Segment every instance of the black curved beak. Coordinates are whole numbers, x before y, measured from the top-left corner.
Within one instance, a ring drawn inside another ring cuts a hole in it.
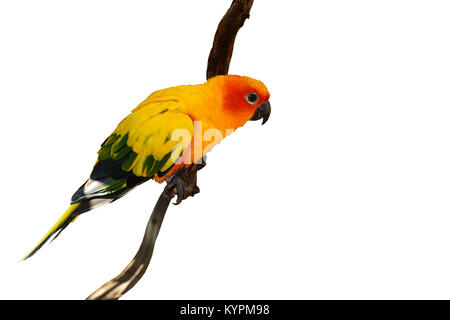
[[[263,119],[262,124],[263,125],[266,123],[270,116],[271,110],[271,106],[269,101],[268,100],[264,102],[256,109],[256,110],[253,116],[250,120],[254,121],[256,120]]]

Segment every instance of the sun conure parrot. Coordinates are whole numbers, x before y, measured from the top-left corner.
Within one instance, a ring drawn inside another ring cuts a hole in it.
[[[268,90],[262,82],[248,77],[233,75],[217,76],[200,85],[186,85],[168,88],[154,92],[134,109],[117,127],[101,146],[98,152],[98,158],[88,180],[72,195],[70,207],[29,254],[24,259],[31,257],[52,237],[56,238],[63,229],[79,215],[107,203],[117,200],[139,184],[151,179],[160,183],[173,177],[176,172],[185,166],[199,161],[211,148],[211,135],[206,134],[210,128],[217,138],[217,132],[224,137],[237,128],[242,126],[249,120],[263,119],[263,124],[268,120],[271,110]],[[198,133],[194,129],[196,121],[201,121],[202,132]],[[202,143],[200,151],[194,149],[199,135]]]

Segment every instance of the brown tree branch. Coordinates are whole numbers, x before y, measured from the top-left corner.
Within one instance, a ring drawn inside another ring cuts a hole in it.
[[[135,285],[141,278],[145,272],[150,262],[153,252],[156,240],[166,212],[171,200],[176,194],[173,188],[166,186],[159,198],[154,208],[146,228],[144,236],[139,249],[135,256],[123,271],[117,276],[103,285],[86,298],[89,300],[102,300],[109,299],[113,300],[118,299]],[[237,33],[249,16],[250,10],[254,0],[233,0],[232,4],[220,22],[217,29],[211,51],[209,56],[207,70],[207,79],[219,75],[227,74],[233,50],[234,43]],[[201,169],[204,165],[195,164],[186,169],[178,172],[176,176],[182,178],[186,185],[186,193],[185,197],[193,196],[200,191],[197,186],[197,171]]]
[[[246,19],[250,17],[250,11],[254,0],[234,0],[219,24],[215,35],[212,48],[208,60],[207,75],[207,79],[219,75],[227,75],[233,51],[234,44],[236,36],[239,30],[243,25]]]
[[[167,185],[160,196],[154,208],[146,228],[144,236],[139,249],[135,256],[120,274],[103,285],[86,298],[88,300],[115,300],[119,298],[133,287],[141,278],[145,272],[150,262],[157,237],[170,202],[176,194],[176,190]],[[186,169],[181,170],[176,173],[176,176],[180,177],[186,182],[185,198],[195,195],[200,191],[196,184],[197,182],[197,171],[204,167],[204,164],[194,164]]]
[[[138,282],[145,272],[151,259],[156,239],[163,221],[167,209],[173,196],[163,191],[158,200],[154,208],[151,216],[146,228],[143,240],[139,249],[135,256],[123,271],[117,276],[103,285],[89,296],[88,295],[87,300],[114,300],[118,299],[129,290]]]

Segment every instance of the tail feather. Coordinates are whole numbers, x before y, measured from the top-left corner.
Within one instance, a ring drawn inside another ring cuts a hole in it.
[[[140,177],[134,176],[132,172],[126,172],[121,169],[121,161],[108,160],[106,161],[98,161],[95,166],[90,178],[76,191],[71,200],[71,205],[62,216],[41,240],[35,248],[22,259],[24,260],[34,255],[49,239],[53,238],[52,242],[78,215],[91,210],[101,205],[115,201],[123,196],[138,185],[150,179],[150,177]]]
[[[105,199],[100,198],[96,199],[93,199],[72,204],[60,218],[47,233],[40,241],[22,260],[26,260],[35,254],[48,240],[52,238],[51,242],[58,237],[63,230],[81,214],[91,210],[99,206],[114,201],[111,199]]]
[[[41,240],[22,260],[25,260],[32,256],[56,233],[59,234],[78,214],[74,215],[77,209],[82,203],[77,203],[72,205],[71,205],[55,224],[53,226]]]

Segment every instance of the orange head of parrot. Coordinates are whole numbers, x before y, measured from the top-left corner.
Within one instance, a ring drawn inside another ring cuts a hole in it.
[[[266,123],[271,113],[271,107],[268,100],[270,96],[267,88],[262,82],[249,77],[233,75],[213,77],[208,81],[215,85],[220,84],[222,96],[222,115],[229,120],[231,128],[236,128],[242,126],[249,120],[257,120],[262,119],[262,124]]]

